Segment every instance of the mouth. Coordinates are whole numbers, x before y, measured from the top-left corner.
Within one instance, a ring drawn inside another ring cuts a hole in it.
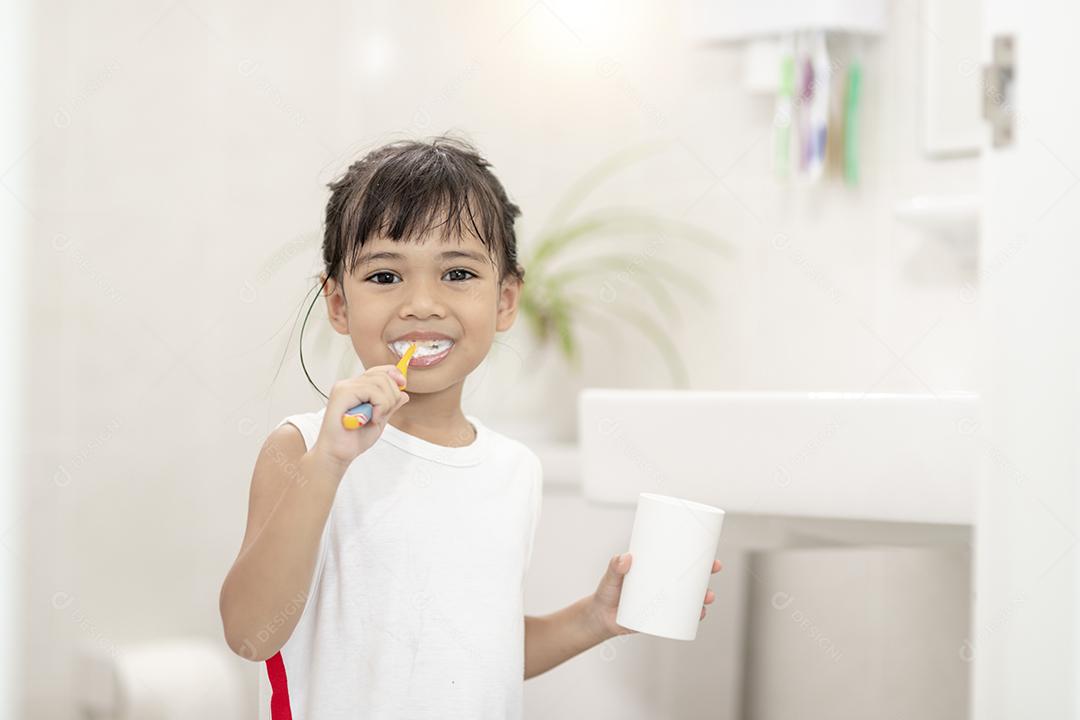
[[[398,358],[402,357],[412,343],[416,343],[417,347],[409,362],[409,367],[429,367],[442,361],[451,351],[455,343],[451,338],[439,338],[430,340],[397,340],[387,345]]]

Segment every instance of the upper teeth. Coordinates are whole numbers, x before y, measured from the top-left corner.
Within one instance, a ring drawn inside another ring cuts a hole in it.
[[[392,343],[392,347],[399,357],[403,356],[414,341],[417,346],[414,356],[425,356],[437,354],[442,352],[452,345],[453,341],[449,339],[439,339],[437,340],[403,340]]]

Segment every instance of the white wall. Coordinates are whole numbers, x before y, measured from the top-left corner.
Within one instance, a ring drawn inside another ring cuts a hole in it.
[[[16,529],[27,539],[28,718],[70,718],[70,651],[78,638],[114,643],[184,632],[218,635],[217,592],[241,539],[251,467],[264,432],[286,414],[319,405],[291,353],[277,381],[273,380],[292,319],[313,271],[326,182],[363,148],[406,135],[462,129],[483,149],[525,214],[520,229],[526,244],[564,189],[588,167],[638,141],[665,137],[674,147],[597,195],[596,202],[638,203],[712,228],[738,249],[733,261],[705,263],[681,251],[671,258],[700,274],[715,289],[715,307],[685,307],[685,324],[672,329],[677,342],[694,350],[689,360],[692,386],[711,389],[973,390],[974,306],[963,290],[970,278],[941,247],[892,221],[892,207],[913,193],[973,189],[976,167],[971,159],[934,163],[920,159],[917,122],[919,17],[906,3],[892,3],[888,36],[866,46],[863,185],[857,189],[829,186],[812,191],[776,185],[769,170],[771,105],[739,87],[740,55],[730,48],[687,48],[679,33],[678,7],[663,3],[485,3],[426,8],[378,3],[104,3],[91,6],[48,0],[37,5],[36,92],[29,150],[18,162],[30,178],[13,186],[33,230],[28,321],[31,331],[25,510]],[[630,510],[602,512],[562,496],[546,506],[538,572],[530,579],[529,612],[547,612],[592,591],[605,562],[627,537]],[[669,379],[658,356],[628,331],[613,349],[592,333],[580,385],[664,387]],[[530,707],[542,708],[577,683],[599,684],[618,697],[616,682],[596,653],[573,660],[527,688]],[[480,383],[469,410],[495,418],[492,390]],[[311,364],[326,388],[338,361],[331,358]],[[580,553],[545,555],[572,538]],[[503,342],[524,345],[518,327]]]
[[[9,532],[15,523],[23,498],[24,489],[20,469],[19,449],[27,434],[21,421],[21,410],[26,398],[21,382],[25,372],[26,295],[25,272],[28,222],[25,209],[17,196],[3,190],[20,176],[10,165],[26,148],[29,141],[27,115],[31,97],[29,37],[33,30],[30,3],[10,2],[3,5],[0,16],[0,103],[6,110],[0,114],[0,237],[4,238],[0,263],[0,334],[9,340],[9,351],[0,356],[0,397],[5,399],[0,416],[0,718],[15,717],[22,705],[22,661],[24,654],[24,639],[19,622],[23,612],[21,592],[23,574],[22,561],[26,551],[21,534]]]

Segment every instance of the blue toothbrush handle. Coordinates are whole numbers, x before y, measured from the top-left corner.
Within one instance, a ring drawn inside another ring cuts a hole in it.
[[[348,429],[354,429],[368,423],[372,419],[373,408],[370,402],[364,402],[351,408],[344,413],[342,420],[344,426]]]

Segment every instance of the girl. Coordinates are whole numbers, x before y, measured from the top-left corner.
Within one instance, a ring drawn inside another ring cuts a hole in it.
[[[496,432],[460,409],[464,380],[486,357],[496,333],[509,330],[515,320],[525,270],[518,264],[514,220],[520,214],[483,158],[462,141],[441,137],[429,142],[396,142],[372,151],[333,183],[326,211],[321,286],[332,328],[349,337],[365,372],[332,385],[324,410],[287,416],[267,438],[254,466],[247,525],[241,549],[221,588],[220,607],[226,640],[235,653],[266,666],[260,680],[260,718],[307,720],[347,718],[521,718],[522,682],[609,638],[633,632],[614,623],[623,577],[630,567],[629,553],[612,558],[595,592],[550,615],[524,617],[522,592],[541,509],[542,477],[540,459],[524,444]],[[346,410],[364,401],[374,406],[371,422],[350,431],[341,422]],[[405,378],[394,366],[412,342],[418,343]]]

